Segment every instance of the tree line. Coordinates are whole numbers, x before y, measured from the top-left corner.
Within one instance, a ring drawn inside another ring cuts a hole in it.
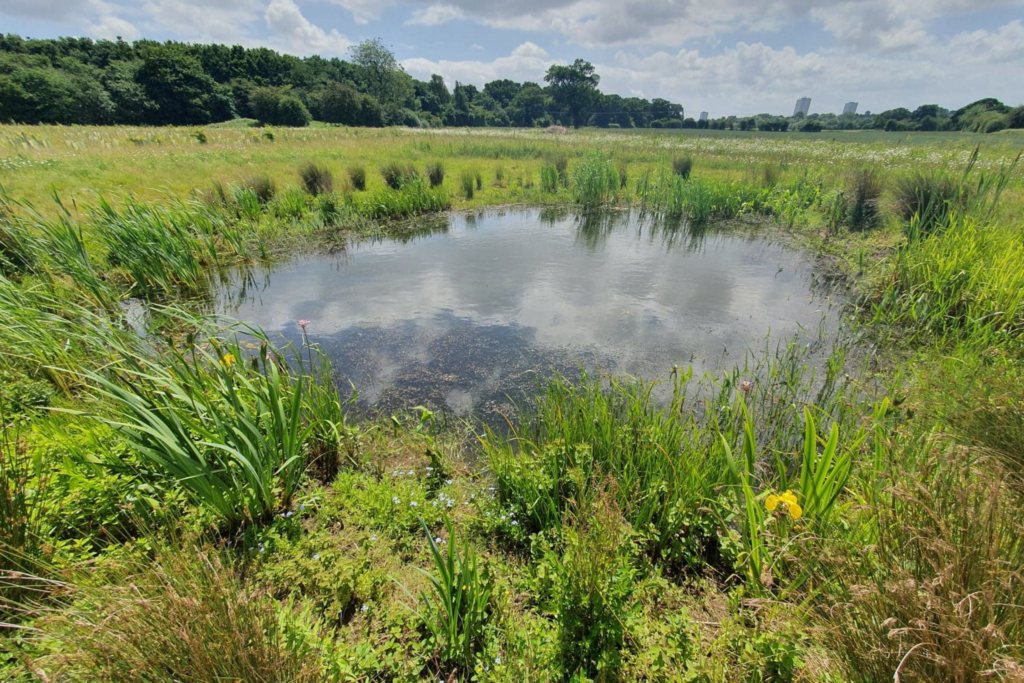
[[[80,38],[32,39],[0,34],[0,121],[36,124],[202,125],[246,117],[270,125],[304,126],[314,121],[360,126],[406,125],[420,127],[459,126],[594,126],[606,128],[712,128],[748,130],[813,130],[851,128],[883,128],[887,130],[979,130],[986,133],[1008,127],[1024,127],[1024,108],[1013,109],[993,99],[982,100],[951,114],[932,104],[914,110],[898,109],[873,116],[812,115],[806,118],[765,115],[698,120],[684,116],[683,105],[660,98],[623,97],[599,91],[600,78],[591,63],[580,59],[569,65],[552,64],[541,83],[497,79],[479,87],[456,82],[451,91],[439,74],[423,82],[406,73],[391,51],[379,40],[364,41],[351,50],[348,60],[315,56],[301,58],[264,48],[142,40],[131,42]]]

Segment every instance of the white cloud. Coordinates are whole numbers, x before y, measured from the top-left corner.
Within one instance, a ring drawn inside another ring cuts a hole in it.
[[[314,54],[340,55],[345,53],[353,43],[335,29],[328,33],[304,17],[300,9],[293,0],[271,0],[264,14],[265,22],[274,37],[274,41],[283,44],[288,52],[301,55]]]
[[[407,25],[413,25],[434,26],[443,24],[464,18],[463,11],[458,7],[450,5],[431,5],[425,8],[414,10],[409,20],[405,21]]]
[[[358,24],[364,24],[381,19],[381,11],[394,3],[390,0],[327,0],[333,5],[341,7],[351,12],[354,21]]]
[[[402,60],[403,67],[413,76],[422,79],[428,79],[433,74],[440,74],[445,80],[449,87],[453,87],[455,82],[471,83],[481,86],[486,82],[500,78],[509,78],[520,81],[526,80],[540,81],[552,61],[544,49],[531,42],[526,42],[513,49],[510,55],[487,62],[476,60],[451,61],[447,60],[434,61],[423,58],[414,58]]]

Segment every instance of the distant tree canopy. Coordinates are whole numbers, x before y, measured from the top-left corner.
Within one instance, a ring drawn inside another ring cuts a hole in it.
[[[1024,107],[1013,108],[993,98],[981,99],[951,113],[935,104],[894,109],[873,115],[812,114],[798,119],[767,114],[700,120],[684,117],[683,105],[661,98],[648,99],[600,93],[600,77],[592,64],[579,58],[571,64],[553,64],[544,76],[544,84],[497,79],[482,86],[454,82],[452,89],[439,74],[423,82],[408,75],[391,50],[379,39],[364,41],[352,49],[349,59],[289,56],[264,48],[141,40],[134,42],[66,38],[38,40],[0,34],[0,122],[67,124],[204,125],[244,116],[268,125],[303,126],[313,121],[354,126],[546,126],[555,124],[609,128],[700,128],[759,131],[869,129],[895,131],[959,130],[985,132],[1024,127]]]

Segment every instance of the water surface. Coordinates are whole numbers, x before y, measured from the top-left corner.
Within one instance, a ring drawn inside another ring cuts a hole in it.
[[[685,228],[645,223],[629,213],[605,214],[587,219],[540,209],[453,216],[432,232],[409,239],[354,241],[339,253],[307,255],[232,275],[216,296],[216,309],[294,342],[301,340],[297,319],[309,320],[308,335],[330,355],[341,382],[355,384],[362,407],[395,410],[419,405],[460,415],[492,413],[532,393],[540,380],[554,372],[576,375],[581,367],[653,378],[667,375],[674,365],[692,365],[697,374],[742,361],[744,354],[804,333],[810,339],[831,302],[828,295],[814,288],[810,265],[796,251],[766,240],[713,229],[698,234]]]

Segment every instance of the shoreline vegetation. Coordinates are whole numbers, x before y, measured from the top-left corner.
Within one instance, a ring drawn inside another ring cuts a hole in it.
[[[835,681],[1024,681],[1024,479],[1024,423],[1020,417],[1024,277],[1024,175],[1014,134],[989,135],[981,146],[964,134],[928,133],[895,145],[890,138],[654,133],[328,128],[148,128],[0,126],[0,672],[11,681]],[[650,378],[584,376],[578,383],[555,377],[497,433],[481,425],[453,426],[422,406],[371,421],[354,415],[350,397],[332,382],[330,361],[305,334],[317,321],[296,321],[303,343],[279,349],[262,332],[197,314],[191,306],[227,266],[271,260],[279,253],[373,235],[407,235],[451,211],[478,211],[513,204],[587,212],[629,208],[672,230],[707,230],[735,221],[769,237],[785,233],[849,293],[843,335],[817,370],[793,344],[703,378],[680,366],[655,387]],[[129,297],[148,303],[145,330],[124,311]]]

